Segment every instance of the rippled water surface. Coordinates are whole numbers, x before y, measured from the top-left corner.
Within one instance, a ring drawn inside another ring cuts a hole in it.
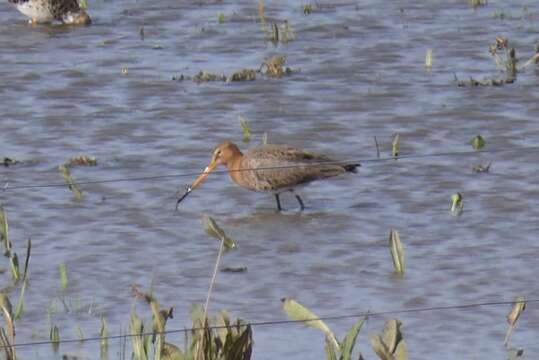
[[[107,318],[111,334],[125,333],[132,307],[148,315],[147,306],[132,299],[131,285],[152,286],[162,305],[176,307],[167,329],[188,327],[190,304],[205,300],[219,243],[206,235],[200,221],[203,213],[211,215],[238,244],[238,250],[224,255],[223,266],[247,266],[246,274],[219,273],[209,309],[225,309],[248,321],[285,320],[280,300],[285,295],[296,299],[323,316],[507,300],[519,295],[537,299],[539,191],[538,161],[539,132],[538,71],[531,67],[519,74],[516,83],[498,87],[459,88],[454,83],[455,74],[460,79],[501,76],[487,50],[497,36],[506,36],[523,62],[534,53],[538,37],[539,2],[531,1],[493,1],[474,10],[466,0],[331,2],[305,17],[301,2],[265,1],[268,22],[288,20],[296,32],[296,41],[277,45],[267,41],[258,17],[256,1],[95,1],[89,1],[94,24],[86,28],[31,26],[6,1],[0,4],[0,156],[21,160],[20,165],[0,169],[0,181],[9,187],[0,197],[9,217],[11,238],[20,258],[24,258],[26,238],[33,238],[24,316],[17,323],[17,342],[48,340],[50,322],[46,310],[58,307],[51,320],[60,327],[61,339],[76,338],[79,325],[87,336],[97,336],[101,314]],[[358,174],[316,183],[300,190],[308,209],[298,213],[293,196],[283,195],[285,212],[276,214],[273,196],[241,190],[224,174],[214,174],[174,212],[177,194],[209,161],[214,146],[227,138],[242,145],[238,116],[247,118],[252,128],[252,147],[267,133],[269,142],[294,145],[345,159],[375,159],[375,135],[385,158],[390,155],[392,135],[400,133],[402,155],[470,151],[469,139],[480,133],[487,141],[486,151],[510,147],[517,151],[365,162]],[[399,314],[411,359],[506,359],[503,344],[509,305],[468,309]],[[323,359],[323,335],[316,330],[293,324],[254,327],[254,359]],[[287,66],[300,71],[279,79],[259,77],[256,81],[199,83],[172,80],[174,75],[193,75],[202,70],[228,74],[244,68],[256,68],[274,54],[287,55]],[[16,186],[63,183],[56,166],[81,153],[97,157],[98,166],[71,169],[78,182],[186,173],[186,177],[82,185],[85,198],[78,202],[64,186],[20,189]],[[516,327],[512,342],[534,359],[539,354],[537,305],[531,302]],[[66,353],[98,358],[98,343],[63,344],[56,355],[48,345],[19,348],[18,353],[25,359],[59,358]],[[407,272],[403,279],[394,277],[386,240],[391,226],[399,231],[406,250]],[[367,336],[382,330],[384,317],[372,317],[360,335],[358,345],[367,359],[375,359]],[[60,294],[58,267],[62,262],[68,266],[70,312],[54,299]],[[465,211],[459,218],[448,214],[450,195],[458,191],[464,195]],[[341,337],[355,320],[347,319],[328,323]],[[472,166],[493,161],[490,174],[474,174]],[[433,49],[433,70],[424,69],[426,49]],[[111,341],[109,358],[119,358],[120,343]],[[167,339],[183,346],[183,336],[175,334]],[[0,276],[5,287],[10,283],[9,271]],[[10,269],[5,257],[0,266]],[[17,289],[9,296],[16,303]]]

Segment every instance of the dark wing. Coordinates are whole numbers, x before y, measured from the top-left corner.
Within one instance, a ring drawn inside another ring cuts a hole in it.
[[[61,20],[63,16],[69,12],[76,13],[80,11],[80,7],[77,0],[50,0],[50,10],[53,15],[57,20]]]
[[[264,159],[278,161],[287,161],[301,163],[306,163],[321,162],[334,161],[329,157],[321,154],[317,154],[293,147],[282,145],[262,145],[249,150],[245,154],[248,158],[257,159]]]
[[[277,191],[303,184],[319,179],[336,176],[347,171],[342,165],[336,164],[322,164],[325,162],[331,162],[332,159],[324,155],[308,152],[295,148],[286,146],[264,145],[248,151],[242,161],[241,168],[246,169],[261,169],[254,171],[246,171],[242,178],[243,185],[254,190],[270,190]]]

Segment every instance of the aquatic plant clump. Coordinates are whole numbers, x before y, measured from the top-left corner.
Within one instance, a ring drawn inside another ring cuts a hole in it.
[[[536,53],[521,66],[518,66],[520,59],[517,58],[515,47],[510,47],[508,38],[500,36],[496,38],[494,43],[489,45],[489,52],[496,65],[497,70],[501,72],[503,76],[494,76],[483,79],[477,79],[470,76],[468,79],[464,80],[459,79],[455,73],[454,78],[455,82],[458,87],[498,86],[501,86],[514,83],[517,79],[517,74],[530,65],[539,63],[539,46],[536,46]]]

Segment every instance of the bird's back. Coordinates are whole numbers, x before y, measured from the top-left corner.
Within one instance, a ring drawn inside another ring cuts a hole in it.
[[[240,185],[256,191],[280,191],[310,182],[316,180],[335,176],[348,171],[343,165],[335,163],[330,157],[320,154],[310,152],[288,146],[276,145],[263,145],[247,151],[239,164],[236,174],[232,173],[231,175],[234,181]]]
[[[282,162],[285,161],[296,163],[311,163],[316,162],[333,161],[330,157],[324,155],[311,152],[285,145],[269,145],[263,145],[250,149],[245,153],[245,157],[252,159]]]
[[[71,13],[76,13],[80,11],[80,7],[77,0],[7,0],[11,3],[15,4],[19,11],[27,16],[40,22],[48,22],[56,20],[62,21],[64,15]]]
[[[63,16],[69,13],[76,13],[80,11],[80,7],[77,0],[48,0],[50,4],[50,10],[56,20],[62,20]]]

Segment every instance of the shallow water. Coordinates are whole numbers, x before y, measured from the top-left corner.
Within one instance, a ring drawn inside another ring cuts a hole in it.
[[[48,340],[47,308],[59,308],[52,321],[59,326],[62,339],[75,338],[78,325],[87,337],[97,335],[101,314],[107,318],[111,334],[125,333],[134,300],[130,288],[133,283],[152,288],[163,306],[175,306],[175,316],[167,325],[168,330],[189,326],[189,307],[205,298],[219,244],[202,230],[201,214],[210,214],[238,244],[238,250],[224,256],[223,266],[247,266],[247,274],[219,273],[210,309],[224,309],[248,321],[285,320],[279,299],[290,295],[320,315],[338,315],[513,299],[517,294],[537,299],[539,291],[536,286],[539,179],[536,166],[539,152],[525,149],[539,144],[537,71],[531,68],[518,75],[517,83],[500,87],[458,88],[453,81],[455,73],[460,79],[499,76],[487,49],[497,36],[506,36],[523,61],[534,54],[539,3],[492,1],[474,11],[465,0],[418,3],[412,1],[339,3],[304,17],[301,2],[266,1],[267,19],[289,20],[296,32],[296,41],[276,46],[266,40],[257,17],[257,1],[164,1],[158,2],[94,1],[90,3],[94,25],[88,28],[32,27],[6,3],[0,3],[0,155],[23,161],[21,165],[0,169],[0,181],[10,186],[63,183],[56,166],[81,153],[98,157],[98,167],[75,167],[71,174],[80,181],[172,174],[191,174],[206,167],[214,146],[226,138],[241,143],[240,114],[249,120],[253,133],[252,144],[258,144],[266,131],[270,142],[303,147],[345,159],[371,159],[377,156],[373,138],[377,136],[384,157],[390,154],[392,135],[400,133],[402,155],[468,151],[470,138],[480,133],[487,141],[487,150],[512,147],[516,151],[464,156],[431,157],[396,161],[364,162],[358,174],[313,184],[301,190],[308,209],[298,214],[293,196],[282,195],[287,212],[276,213],[273,197],[237,188],[224,174],[212,176],[173,212],[178,191],[194,177],[83,185],[84,199],[78,203],[65,187],[1,191],[0,200],[8,212],[13,247],[23,259],[26,238],[31,237],[30,285],[26,293],[25,314],[17,324],[17,342]],[[503,342],[509,305],[459,310],[398,314],[412,359],[505,358]],[[294,324],[254,327],[254,358],[323,359],[323,336],[318,331]],[[172,81],[174,74],[194,75],[201,70],[228,74],[246,67],[255,68],[273,54],[286,54],[289,67],[301,70],[285,78],[240,83]],[[517,325],[512,342],[534,358],[537,351],[538,306],[531,302]],[[49,345],[19,348],[19,354],[28,359],[49,358],[74,353],[96,359],[99,343],[63,344],[55,356]],[[399,231],[406,250],[407,272],[403,279],[394,278],[386,240],[391,226]],[[368,359],[375,359],[367,336],[382,330],[384,317],[372,317],[362,331],[357,345]],[[60,292],[58,264],[68,264],[70,312],[54,299]],[[458,191],[464,195],[465,211],[458,219],[448,213],[450,195]],[[352,324],[353,319],[328,322],[341,337]],[[494,161],[489,174],[473,174],[472,166]],[[433,71],[424,70],[425,50],[433,49]],[[108,358],[118,358],[120,342],[112,342]],[[183,336],[171,335],[167,340],[183,346]],[[138,312],[148,314],[146,305],[137,302]],[[218,24],[218,13],[225,14],[225,23]],[[10,281],[8,272],[2,275],[4,286]],[[492,15],[504,12],[504,20]],[[144,41],[138,34],[143,25]]]

